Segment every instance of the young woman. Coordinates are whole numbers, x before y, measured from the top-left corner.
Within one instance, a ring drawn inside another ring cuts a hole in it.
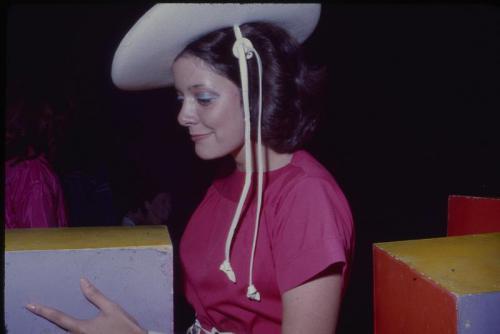
[[[300,45],[313,31],[319,17],[320,7],[314,4],[183,5],[164,4],[156,6],[133,27],[116,52],[113,67],[114,83],[125,89],[142,89],[174,85],[181,105],[178,120],[191,136],[196,154],[203,159],[213,159],[230,155],[236,165],[232,174],[215,180],[189,222],[182,239],[180,249],[186,297],[195,309],[196,318],[188,333],[334,333],[341,300],[348,275],[353,246],[353,225],[349,206],[340,188],[327,170],[302,148],[316,126],[323,72],[308,66],[304,61]],[[103,311],[97,318],[85,321],[76,320],[56,310],[41,306],[27,306],[34,312],[74,332],[139,333],[145,332],[134,320],[83,279],[82,292]]]

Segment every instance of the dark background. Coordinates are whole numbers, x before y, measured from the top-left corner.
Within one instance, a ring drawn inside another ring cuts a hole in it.
[[[500,193],[500,140],[498,116],[500,109],[500,12],[498,7],[482,5],[324,5],[319,27],[305,45],[310,60],[327,66],[329,74],[329,92],[320,129],[308,148],[334,175],[342,187],[352,207],[357,231],[356,253],[350,285],[346,296],[339,326],[339,333],[369,333],[373,331],[372,307],[371,248],[374,242],[438,237],[446,235],[447,197],[451,194],[498,197]],[[211,180],[216,162],[202,162],[195,156],[187,136],[176,123],[176,105],[174,91],[167,89],[139,92],[120,91],[111,84],[110,69],[113,53],[125,33],[151,5],[85,4],[13,4],[7,7],[6,62],[6,84],[22,79],[44,89],[53,89],[72,96],[77,107],[72,117],[70,136],[60,145],[61,159],[58,170],[82,169],[89,173],[106,169],[112,191],[116,223],[147,189],[171,191],[174,199],[174,214],[169,224],[175,244],[188,218]],[[176,317],[178,331],[191,321],[191,315],[181,296],[177,296]]]

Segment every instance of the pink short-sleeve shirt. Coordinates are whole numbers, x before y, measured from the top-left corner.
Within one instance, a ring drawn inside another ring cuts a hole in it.
[[[333,264],[342,263],[344,279],[348,273],[353,250],[354,236],[353,221],[348,203],[337,183],[326,169],[305,151],[294,152],[292,160],[288,165],[277,170],[265,173],[263,206],[254,262],[253,282],[262,297],[259,302],[249,300],[246,295],[249,278],[249,267],[255,220],[255,199],[251,193],[233,241],[230,260],[238,282],[232,284],[218,268],[224,259],[224,248],[229,227],[236,208],[244,181],[244,173],[235,170],[230,176],[216,180],[208,190],[203,200],[193,215],[184,233],[180,247],[181,261],[184,273],[184,289],[188,300],[194,308],[198,319],[204,328],[239,333],[280,333],[282,313],[281,295],[286,291],[300,285]]]

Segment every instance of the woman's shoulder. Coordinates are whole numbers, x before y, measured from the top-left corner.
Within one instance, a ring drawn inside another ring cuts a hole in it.
[[[322,201],[348,207],[348,203],[343,191],[329,170],[325,167],[309,153],[305,151],[296,151],[294,155],[287,172],[283,174],[278,181],[274,183],[272,192],[275,204],[279,207],[284,203],[292,203],[313,201],[312,206],[316,200],[317,203]]]

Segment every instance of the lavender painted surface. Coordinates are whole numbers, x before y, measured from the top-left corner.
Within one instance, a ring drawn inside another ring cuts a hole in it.
[[[67,333],[55,325],[30,313],[23,306],[30,302],[36,302],[60,309],[77,318],[89,318],[97,315],[97,309],[82,295],[79,285],[79,277],[86,277],[108,297],[119,304],[139,321],[143,328],[169,333],[173,333],[173,292],[172,247],[157,248],[92,249],[76,250],[30,251],[5,252],[5,320],[9,334]]]
[[[500,334],[500,292],[490,292],[492,293],[487,293],[464,295],[459,296],[457,305],[458,311],[458,334]]]

